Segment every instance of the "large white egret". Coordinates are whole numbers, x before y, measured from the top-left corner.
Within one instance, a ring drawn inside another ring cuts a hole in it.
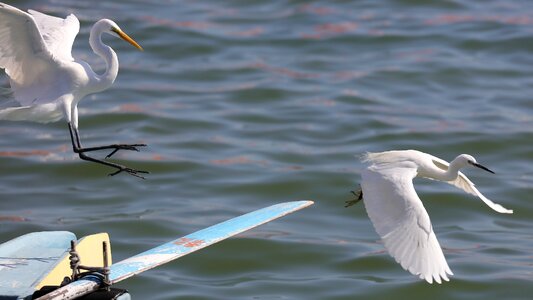
[[[459,169],[469,165],[477,167],[492,173],[489,169],[477,163],[474,157],[466,154],[459,155],[450,163],[429,154],[414,150],[405,150],[401,151],[389,151],[378,153],[366,153],[362,161],[371,164],[362,172],[361,193],[357,199],[347,202],[347,206],[353,205],[359,200],[363,199],[367,213],[390,255],[406,270],[430,283],[434,281],[441,283],[441,279],[449,281],[448,275],[453,275],[446,261],[432,227],[429,216],[415,190],[412,182],[415,177],[420,177],[443,181],[453,185],[470,194],[476,195],[491,208],[500,213],[513,213],[513,211],[491,201],[481,194],[474,185]]]
[[[8,107],[0,110],[0,120],[25,121],[32,121],[44,123],[57,121],[64,117],[68,123],[73,150],[81,159],[105,165],[117,169],[110,176],[123,172],[142,178],[140,174],[149,172],[136,170],[116,163],[90,157],[85,153],[100,150],[113,150],[106,158],[107,159],[120,150],[137,150],[146,144],[117,144],[95,147],[82,147],[78,129],[78,115],[77,104],[87,95],[108,89],[113,83],[118,74],[119,66],[117,56],[113,49],[102,42],[101,37],[104,32],[122,38],[140,50],[143,50],[136,42],[121,30],[115,22],[107,19],[98,20],[92,27],[89,40],[92,50],[107,62],[104,74],[96,74],[86,62],[73,58],[71,54],[72,46],[80,26],[78,19],[72,14],[64,19],[51,16],[32,10],[27,13],[4,3],[0,3],[0,68],[4,69],[9,78],[12,95],[16,103],[16,107]]]

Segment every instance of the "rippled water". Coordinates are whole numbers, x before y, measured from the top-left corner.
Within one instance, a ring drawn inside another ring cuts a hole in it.
[[[0,241],[38,230],[69,230],[80,236],[105,231],[111,234],[115,261],[224,220],[278,202],[311,199],[317,203],[312,207],[123,282],[136,299],[414,299],[524,299],[533,294],[532,168],[533,112],[533,5],[532,1],[243,1],[108,1],[47,0],[43,1],[17,1],[14,5],[60,16],[75,12],[82,24],[73,52],[101,71],[105,64],[88,49],[88,33],[93,22],[102,17],[112,18],[146,49],[143,53],[111,37],[105,39],[118,53],[122,69],[112,89],[86,98],[80,105],[80,131],[86,146],[119,142],[142,142],[150,145],[141,152],[119,153],[123,164],[153,172],[144,181],[127,175],[107,177],[108,169],[81,161],[71,151],[65,122],[46,124],[0,122]],[[512,215],[498,215],[477,199],[443,183],[420,180],[415,183],[433,221],[433,225],[454,275],[448,284],[430,285],[405,272],[385,252],[361,205],[345,210],[344,202],[352,198],[349,191],[357,187],[361,165],[354,156],[363,152],[415,148],[448,160],[467,152],[495,171],[497,175],[475,170],[465,171],[485,195],[516,212]]]

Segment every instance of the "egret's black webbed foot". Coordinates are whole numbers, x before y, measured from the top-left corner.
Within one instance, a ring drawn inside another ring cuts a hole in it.
[[[151,173],[147,171],[138,170],[122,166],[115,172],[108,174],[108,176],[114,176],[122,172],[125,172],[131,175],[142,179],[147,179],[143,176],[139,174],[147,174]]]
[[[346,208],[356,204],[363,199],[363,194],[362,189],[359,189],[358,192],[352,191],[350,191],[356,198],[352,200],[349,200],[344,203],[346,203],[345,206]]]
[[[140,170],[133,169],[122,165],[104,160],[98,159],[87,155],[86,153],[94,151],[114,149],[105,158],[109,158],[113,155],[120,150],[124,150],[139,151],[138,147],[143,147],[148,145],[144,144],[114,144],[105,146],[91,147],[86,148],[82,147],[78,131],[69,121],[68,125],[73,149],[73,151],[79,155],[80,159],[93,162],[117,169],[118,170],[108,175],[113,176],[118,174],[122,172],[125,172],[133,176],[143,179],[146,178],[139,174],[149,174],[149,172]]]
[[[114,155],[114,154],[120,150],[127,150],[140,152],[139,151],[138,147],[144,147],[148,145],[144,144],[115,144],[113,145],[106,146],[107,148],[114,149],[112,152],[105,157],[107,159]]]
[[[149,174],[149,172],[147,171],[138,170],[134,169],[115,163],[90,157],[83,153],[79,153],[79,155],[80,159],[93,162],[111,167],[116,169],[118,170],[114,172],[107,175],[112,176],[113,176],[118,174],[122,172],[125,172],[133,176],[143,179],[145,179],[146,178],[139,174]]]

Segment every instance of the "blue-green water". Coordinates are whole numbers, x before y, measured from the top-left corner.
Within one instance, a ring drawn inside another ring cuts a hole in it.
[[[112,37],[104,38],[118,53],[121,66],[119,77],[110,90],[86,98],[80,105],[80,129],[84,145],[139,142],[150,144],[140,152],[122,152],[116,157],[129,166],[152,171],[145,181],[123,174],[109,178],[107,168],[81,161],[72,153],[66,124],[0,122],[0,240],[4,241],[27,232],[45,230],[69,230],[80,236],[103,231],[110,233],[115,261],[232,217],[279,202],[306,199],[315,200],[314,206],[120,283],[139,299],[407,299],[525,299],[533,295],[533,171],[531,164],[533,157],[533,5],[532,1],[243,1],[114,1],[9,1],[18,8],[31,8],[62,17],[74,12],[82,23],[73,52],[101,71],[105,64],[88,49],[89,26],[102,17],[113,19],[146,49],[143,53]],[[432,219],[434,228],[454,275],[448,284],[430,285],[402,270],[385,252],[361,204],[345,210],[344,203],[357,186],[362,166],[355,156],[363,152],[414,148],[450,160],[460,153],[470,153],[497,175],[473,169],[465,171],[485,196],[515,211],[514,215],[501,215],[491,210],[479,200],[444,183],[416,180],[415,185]]]

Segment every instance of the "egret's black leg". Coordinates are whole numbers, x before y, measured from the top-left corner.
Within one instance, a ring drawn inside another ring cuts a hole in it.
[[[105,158],[108,158],[119,150],[131,150],[140,151],[135,147],[140,146],[147,146],[144,144],[138,144],[126,145],[120,144],[97,147],[83,148],[80,141],[78,129],[73,128],[72,123],[68,123],[69,127],[69,131],[71,139],[73,151],[79,155],[80,159],[97,163],[101,164],[117,169],[117,171],[109,174],[109,176],[113,176],[122,172],[126,172],[131,175],[137,177],[144,179],[146,179],[138,173],[145,174],[150,173],[146,171],[137,170],[118,164],[94,158],[87,155],[84,153],[86,152],[109,149],[114,149],[114,151]]]
[[[347,201],[344,203],[346,203],[345,207],[349,207],[356,204],[357,203],[363,199],[363,192],[361,188],[357,191],[359,192],[351,191],[350,191],[356,198],[352,200]]]
[[[145,144],[115,144],[103,146],[91,147],[83,148],[80,141],[79,134],[77,128],[73,128],[72,124],[69,122],[69,129],[71,133],[71,138],[73,134],[76,140],[76,143],[80,152],[87,152],[103,150],[112,149],[114,150],[106,156],[106,159],[110,157],[120,150],[130,150],[139,152],[138,147],[148,146]]]

